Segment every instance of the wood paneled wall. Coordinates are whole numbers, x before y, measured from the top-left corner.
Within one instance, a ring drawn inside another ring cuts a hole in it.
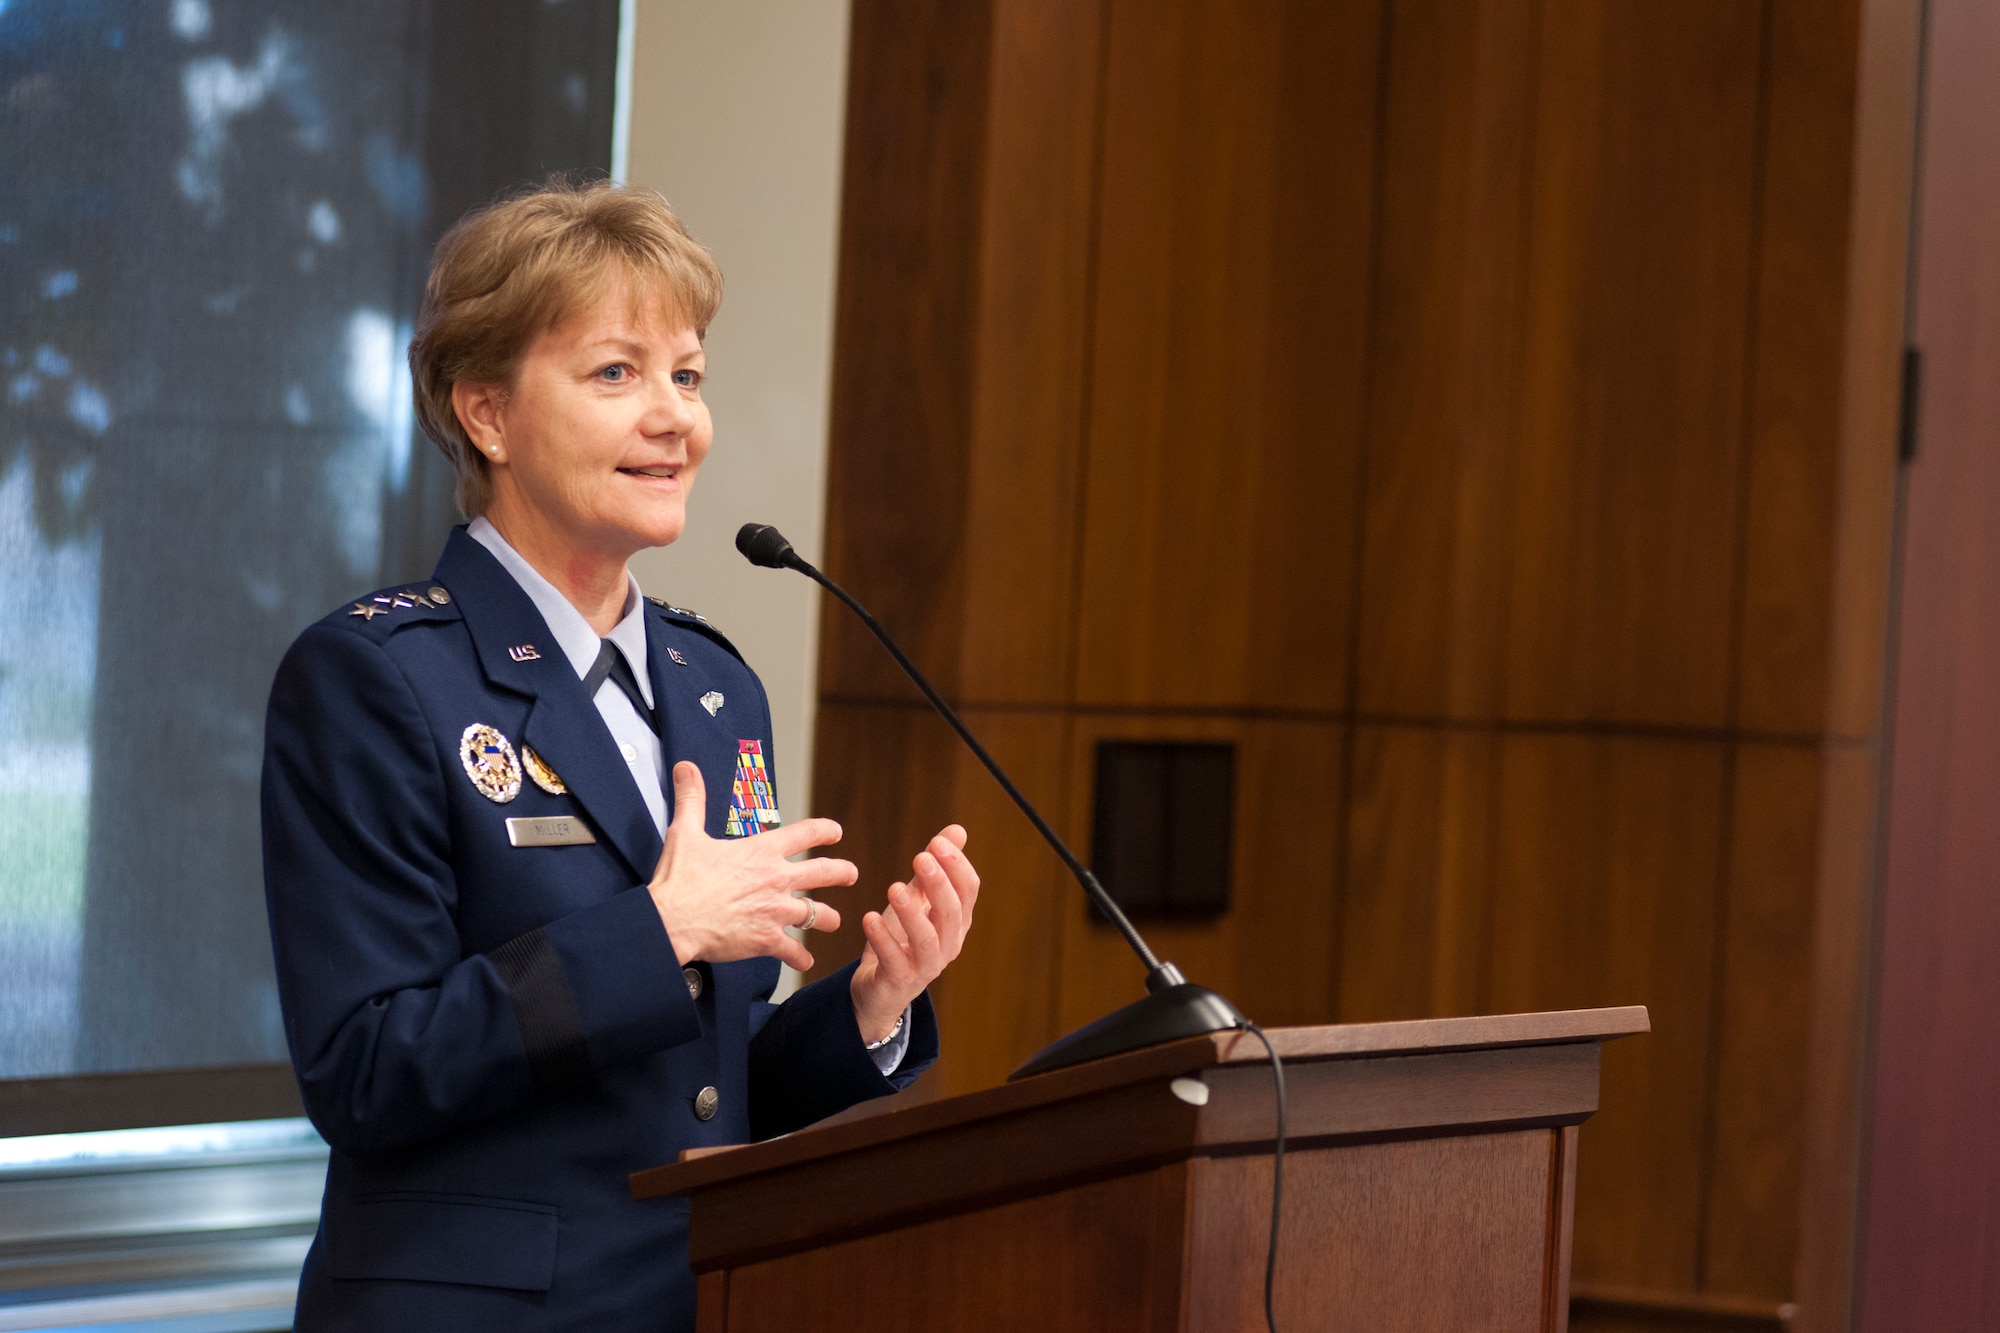
[[[1234,910],[1220,921],[1152,928],[1156,949],[1269,1025],[1645,1002],[1655,1034],[1608,1051],[1603,1110],[1583,1131],[1576,1246],[1577,1328],[1770,1327],[1811,1287],[1798,1326],[1841,1327],[1856,1164],[1860,1024],[1895,466],[1895,432],[1917,0],[857,0],[852,47],[826,566],[877,611],[1079,849],[1087,850],[1093,745],[1106,736],[1232,740],[1239,746]],[[969,949],[938,989],[949,1051],[931,1085],[950,1092],[991,1084],[1045,1040],[1140,994],[1141,972],[1003,798],[856,625],[837,613],[824,622],[816,810],[843,820],[872,898],[946,818],[966,822],[988,887]],[[853,932],[820,949],[823,966],[852,955]]]

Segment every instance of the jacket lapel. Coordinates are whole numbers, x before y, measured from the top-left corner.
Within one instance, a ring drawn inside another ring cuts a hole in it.
[[[735,738],[746,734],[735,727],[748,700],[736,700],[737,713],[730,713],[727,699],[718,713],[710,714],[698,700],[715,684],[698,665],[673,662],[675,626],[649,611],[646,617],[648,636],[648,667],[668,772],[665,777],[669,818],[672,810],[671,765],[676,758],[696,760],[704,765],[706,830],[711,837],[723,837],[731,808],[737,749]]]
[[[681,745],[674,744],[677,730],[670,701],[674,693],[671,687],[678,683],[667,674],[670,658],[656,616],[649,605],[642,610],[647,639],[647,668],[662,745],[662,777],[668,822],[672,821],[675,809],[673,769],[678,757],[689,753],[683,736]],[[709,823],[713,824],[714,794],[707,797]]]
[[[491,554],[460,527],[453,530],[434,576],[458,603],[489,683],[533,699],[520,740],[535,750],[561,778],[639,883],[651,879],[663,843],[615,741],[530,598]],[[519,662],[509,649],[534,644],[540,656]]]

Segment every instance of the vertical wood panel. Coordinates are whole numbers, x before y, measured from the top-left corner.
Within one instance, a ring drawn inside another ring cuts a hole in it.
[[[1507,706],[1510,717],[1720,726],[1726,711],[1751,247],[1760,31],[1758,7],[1732,0],[1669,4],[1566,4],[1545,15],[1539,56],[1521,457],[1515,477],[1515,552],[1508,599]]]
[[[1339,887],[1339,778],[1345,727],[1289,721],[1252,720],[1244,724],[1237,771],[1235,918],[1236,934],[1230,993],[1259,1021],[1285,1026],[1324,1023],[1336,1014],[1336,946]]]
[[[1055,1019],[1060,915],[1079,893],[1058,860],[990,776],[934,718],[925,717],[922,722],[951,747],[950,783],[953,817],[978,831],[982,894],[977,931],[936,991],[940,1020],[955,1032],[953,1054],[939,1063],[940,1093],[947,1095],[999,1084],[1017,1064],[1063,1031]],[[1065,799],[1064,753],[1069,723],[1057,716],[996,714],[972,710],[966,718],[1019,785],[1043,808],[1060,809]],[[942,769],[919,780],[941,778]]]
[[[1858,0],[1857,103],[1851,130],[1854,158],[1849,251],[1843,282],[1848,309],[1840,372],[1839,489],[1829,635],[1831,664],[1826,727],[1839,735],[1879,734],[1883,715],[1884,650],[1894,525],[1893,487],[1886,464],[1899,433],[1911,227],[1914,210],[1920,62],[1926,0]]]
[[[858,922],[862,912],[876,908],[888,884],[905,875],[904,864],[935,830],[955,818],[949,777],[956,760],[954,735],[933,732],[943,726],[918,708],[823,698],[817,715],[813,813],[840,822],[844,836],[835,853],[857,864],[860,881],[851,888],[826,890],[817,895],[841,911],[842,930],[812,934],[807,944],[816,959],[812,977],[822,976],[858,956],[862,941]],[[985,830],[966,823],[976,865],[986,859]],[[982,916],[976,926],[983,932],[990,922]]]
[[[1577,1279],[1692,1290],[1696,1281],[1703,1105],[1708,1089],[1709,987],[1719,853],[1723,752],[1718,744],[1614,737],[1510,735],[1502,743],[1499,878],[1494,915],[1492,1005],[1502,1012],[1644,1002],[1652,1013],[1652,1035],[1606,1050],[1601,1113],[1582,1129],[1575,1258]]]
[[[954,689],[962,620],[962,540],[969,485],[966,443],[973,380],[981,192],[987,117],[991,2],[906,6],[887,0],[856,0],[853,10],[829,451],[825,567],[861,598],[947,690]],[[868,632],[843,614],[822,617],[820,687],[823,695],[914,698],[893,673],[884,673]]]
[[[1510,462],[1518,446],[1520,351],[1538,4],[1439,0],[1399,5],[1393,12],[1385,108],[1380,241],[1368,395],[1365,533],[1357,653],[1359,707],[1364,713],[1489,718],[1499,714],[1511,507]]]
[[[926,1080],[934,1094],[947,1095],[997,1084],[1025,1057],[1057,1035],[1054,1011],[1059,916],[1077,893],[1060,864],[989,775],[927,708],[832,703],[823,710],[819,813],[840,820],[851,833],[841,849],[861,867],[858,886],[822,895],[843,913],[843,931],[815,942],[816,976],[843,965],[860,951],[859,919],[863,910],[882,910],[887,886],[911,874],[910,860],[945,823],[956,820],[968,829],[968,854],[981,871],[981,896],[964,952],[932,990],[941,1025],[951,1033],[938,1067]],[[967,721],[1030,797],[1049,809],[1061,808],[1065,775],[1064,721],[1057,715],[998,714],[968,709]]]
[[[1918,7],[1914,2],[1776,0],[1772,3],[1769,126],[1754,369],[1756,378],[1746,551],[1740,713],[1744,727],[1770,732],[1866,737],[1878,729],[1895,486],[1894,440],[1913,148]],[[1857,61],[1855,28],[1865,9],[1872,37]]]
[[[1702,1285],[1706,1289],[1780,1302],[1791,1298],[1802,1157],[1798,1128],[1804,1107],[1811,996],[1803,982],[1812,972],[1812,933],[1824,766],[1816,746],[1745,743],[1736,747],[1725,921],[1723,925],[1714,1095],[1710,1106]]]
[[[970,436],[968,508],[963,515],[963,641],[956,658],[961,691],[970,700],[1059,704],[1068,697],[1078,489],[1080,485],[1090,266],[1096,192],[1101,13],[1092,0],[998,0],[994,31]]]
[[[1878,798],[1877,756],[1862,749],[1836,749],[1825,756],[1813,934],[1810,1047],[1805,1091],[1806,1111],[1800,1134],[1803,1162],[1798,1249],[1794,1293],[1799,1307],[1797,1333],[1843,1333],[1853,1327],[1851,1305],[1861,1219],[1863,1160],[1863,1086],[1869,1025],[1869,964],[1874,928]]]
[[[1827,278],[1845,271],[1851,223],[1846,203],[1854,183],[1851,135],[1828,133],[1828,127],[1852,123],[1856,85],[1851,32],[1826,22],[1826,0],[1779,0],[1771,6],[1767,146],[1763,161],[1762,238],[1755,309],[1740,676],[1739,719],[1746,728],[1802,736],[1817,732],[1827,719],[1835,548],[1833,532],[1840,520],[1839,397],[1827,387],[1839,378],[1847,309],[1840,286]],[[1873,715],[1859,719],[1858,735],[1873,727]],[[1880,459],[1885,482],[1891,460]]]
[[[1114,3],[1107,71],[1105,147],[1081,579],[1078,700],[1089,703],[1335,708],[1342,698],[1372,191],[1376,4],[1262,0],[1227,6],[1185,0]]]
[[[1347,871],[1342,903],[1339,1019],[1369,1021],[1476,1013],[1485,1010],[1487,957],[1484,945],[1492,928],[1493,858],[1500,737],[1488,732],[1365,726],[1357,728],[1348,811]]]

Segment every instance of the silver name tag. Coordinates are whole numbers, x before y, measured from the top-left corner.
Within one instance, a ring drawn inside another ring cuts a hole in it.
[[[563,846],[595,843],[596,839],[586,824],[580,819],[573,817],[517,818],[505,820],[511,846],[520,847]]]

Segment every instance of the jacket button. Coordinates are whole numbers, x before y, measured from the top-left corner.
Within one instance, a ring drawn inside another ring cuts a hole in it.
[[[702,975],[698,969],[692,966],[683,968],[683,977],[689,993],[692,999],[699,999],[703,988]]]
[[[694,1102],[694,1110],[698,1120],[707,1121],[715,1115],[719,1104],[719,1093],[714,1086],[706,1086],[698,1093]]]

